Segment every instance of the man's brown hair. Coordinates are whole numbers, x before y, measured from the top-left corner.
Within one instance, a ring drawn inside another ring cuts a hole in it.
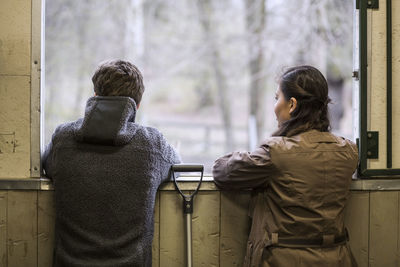
[[[127,61],[119,60],[111,60],[103,63],[98,67],[94,74],[92,78],[95,93],[99,96],[125,96],[130,97],[134,99],[137,105],[140,103],[144,89],[143,79],[142,75],[137,67],[131,63]]]

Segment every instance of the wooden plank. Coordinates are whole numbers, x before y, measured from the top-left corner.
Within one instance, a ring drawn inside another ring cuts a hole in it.
[[[379,1],[379,9],[370,11],[371,15],[369,22],[368,22],[371,26],[370,32],[367,34],[371,36],[371,65],[368,66],[371,71],[370,82],[370,107],[369,105],[370,113],[369,130],[374,131],[379,131],[379,159],[368,160],[372,169],[386,168],[386,119],[387,115],[386,108],[386,69],[386,7],[386,1]]]
[[[386,191],[382,192],[370,192],[370,225],[369,258],[369,267],[379,267],[383,266],[388,267],[400,266],[397,257],[398,233],[397,234],[399,219],[399,193],[394,191]]]
[[[248,206],[250,199],[250,192],[221,192],[221,223],[220,254],[220,267],[227,267],[242,266],[246,250],[246,246],[250,227],[250,220],[248,216]]]
[[[400,122],[400,75],[397,74],[400,73],[400,1],[392,1],[392,62],[392,102],[393,100],[392,107],[393,134],[392,138],[393,168],[400,168],[400,124],[395,122]]]
[[[396,258],[397,266],[399,266],[400,264],[400,248],[399,244],[400,240],[400,191],[397,191],[398,195],[398,211],[397,228],[397,245]]]
[[[194,211],[192,217],[192,234],[193,266],[219,266],[219,218],[220,214],[219,205],[220,199],[218,191],[201,192],[194,198]],[[182,203],[182,198],[177,192],[169,191],[160,191],[160,266],[163,267],[175,266],[173,267],[186,266],[186,231],[185,218],[183,214]]]
[[[0,191],[0,266],[7,266],[7,195],[8,195],[7,191]]]
[[[160,192],[157,192],[155,203],[154,218],[154,235],[152,245],[152,266],[155,267],[159,267],[160,263],[159,261],[160,259],[159,255],[160,243],[160,215],[160,200],[159,202],[160,196]]]
[[[8,219],[7,223],[8,237],[7,243],[8,247],[8,267],[33,267],[37,266],[37,191],[24,191],[8,191]]]
[[[354,256],[355,257],[359,267],[368,267],[368,253],[369,249],[368,245],[369,235],[369,191],[352,191],[350,198],[345,211],[345,225],[349,231],[350,239],[349,243]]]
[[[41,137],[41,112],[42,108],[40,99],[41,99],[41,58],[42,50],[41,52],[42,30],[42,12],[42,5],[45,5],[45,1],[37,0],[32,0],[31,3],[31,58],[31,72],[30,109],[30,125],[31,123],[30,132],[31,136],[30,145],[30,154],[31,152],[30,161],[30,165],[31,177],[40,178],[41,176],[41,160],[41,147],[40,143]],[[43,93],[43,99],[46,97]]]
[[[192,233],[193,261],[193,266],[202,266],[206,267],[211,266],[219,266],[220,217],[220,191],[206,191],[204,192],[199,192],[197,196],[195,196],[194,203],[194,210],[192,220]]]
[[[0,75],[4,74],[7,75],[30,75],[30,69],[31,27],[31,0],[13,1],[15,0],[0,0],[0,58]]]
[[[54,192],[54,191],[39,191],[38,194],[38,258],[38,266],[43,267],[51,267],[53,260],[54,241],[55,221]]]
[[[168,267],[172,266],[177,267],[184,267],[186,259],[185,256],[185,231],[184,218],[182,208],[182,199],[180,195],[173,191],[161,191],[160,194],[160,267]]]
[[[19,178],[30,177],[30,76],[0,76],[0,146],[4,145],[4,141],[8,142],[7,149],[0,154],[0,177],[5,178]]]

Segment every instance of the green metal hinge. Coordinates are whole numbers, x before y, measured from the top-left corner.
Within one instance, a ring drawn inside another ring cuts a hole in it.
[[[379,9],[379,0],[356,0],[356,9],[359,9],[360,3],[360,1],[367,1],[367,8],[372,9]]]
[[[378,159],[379,153],[379,132],[377,131],[368,131],[367,134],[367,158],[370,159]]]

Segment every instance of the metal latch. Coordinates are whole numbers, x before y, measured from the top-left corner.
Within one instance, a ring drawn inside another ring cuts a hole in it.
[[[360,1],[367,1],[367,8],[370,9],[379,9],[379,0],[356,0],[356,9],[359,9],[360,5]]]
[[[379,153],[379,132],[377,131],[368,131],[367,134],[367,158],[370,159],[378,159]]]
[[[354,78],[357,82],[359,79],[359,70],[354,70],[352,73],[352,78]]]

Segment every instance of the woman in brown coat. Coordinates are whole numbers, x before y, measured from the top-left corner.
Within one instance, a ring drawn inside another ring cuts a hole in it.
[[[216,184],[223,189],[253,189],[252,199],[249,213],[252,218],[252,225],[243,266],[325,266],[357,266],[348,245],[348,235],[344,225],[344,210],[347,202],[352,176],[356,169],[358,161],[357,147],[354,143],[329,132],[328,105],[329,101],[327,81],[316,68],[309,66],[300,66],[289,69],[281,76],[276,94],[275,113],[279,124],[278,129],[271,137],[262,142],[261,146],[253,152],[235,152],[217,159],[213,168],[213,173]]]

